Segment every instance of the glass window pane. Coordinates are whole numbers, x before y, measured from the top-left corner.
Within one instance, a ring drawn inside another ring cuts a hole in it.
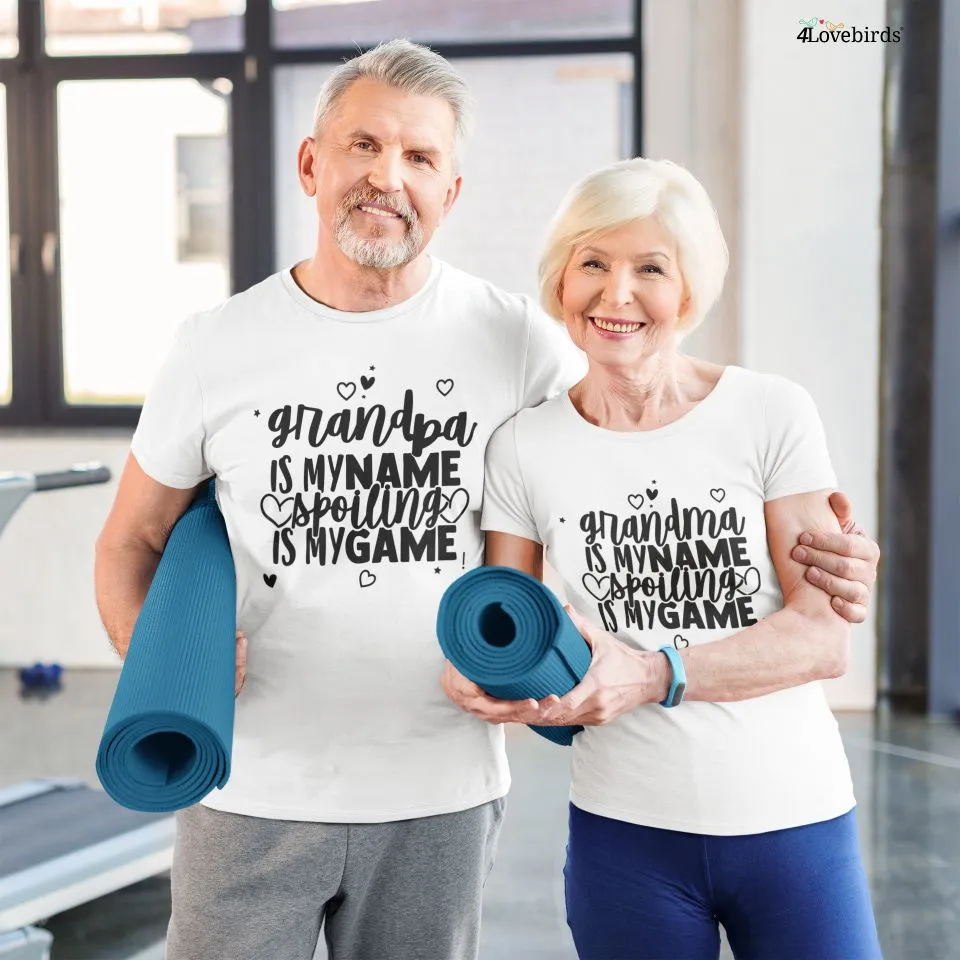
[[[634,33],[634,0],[273,0],[275,44],[280,47],[349,46],[368,46],[393,37],[410,37],[422,42],[471,42],[568,38],[625,37]]]
[[[12,395],[12,378],[10,270],[0,268],[0,405],[9,405]],[[6,87],[0,84],[0,263],[10,264],[9,204],[6,129]]]
[[[632,154],[632,98],[623,91],[633,80],[633,58],[626,54],[456,60],[456,66],[471,87],[476,100],[476,131],[466,146],[463,164],[463,189],[452,211],[434,236],[430,249],[439,257],[513,292],[536,295],[536,266],[545,226],[573,182],[593,169]],[[278,270],[313,254],[316,238],[315,202],[303,195],[297,177],[297,148],[302,138],[311,134],[313,103],[332,66],[300,65],[278,69],[275,77],[277,264]]]
[[[214,305],[230,295],[230,212],[229,81],[221,79],[207,83],[189,79],[64,82],[58,88],[62,313],[65,393],[68,403],[140,403],[169,347],[174,329],[188,314]]]
[[[243,17],[246,0],[44,0],[45,43],[47,53],[54,56],[148,54],[204,52],[240,49],[243,45]]]
[[[16,56],[19,50],[18,39],[18,19],[17,0],[0,0],[0,58],[11,58]]]

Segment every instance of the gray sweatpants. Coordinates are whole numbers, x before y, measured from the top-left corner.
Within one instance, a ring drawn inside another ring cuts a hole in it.
[[[322,924],[330,960],[477,960],[482,891],[494,857],[505,805],[501,799],[461,812],[383,824],[333,824],[269,820],[215,811],[199,805],[179,812],[171,881],[173,906],[167,941],[167,960],[312,960]]]

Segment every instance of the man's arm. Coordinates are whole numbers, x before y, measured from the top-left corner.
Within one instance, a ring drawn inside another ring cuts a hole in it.
[[[794,560],[807,566],[806,579],[831,596],[833,609],[849,623],[861,623],[866,619],[869,601],[877,578],[880,548],[853,519],[851,503],[844,493],[836,490],[829,498],[830,505],[843,532],[833,533],[813,530],[804,532],[792,554]]]
[[[195,496],[196,488],[179,489],[165,486],[145,474],[131,453],[127,460],[113,505],[96,543],[95,562],[95,586],[97,603],[102,622],[114,648],[122,659],[126,656],[133,630],[170,533]]]

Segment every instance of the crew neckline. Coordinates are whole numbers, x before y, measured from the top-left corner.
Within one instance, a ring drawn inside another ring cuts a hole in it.
[[[431,269],[427,279],[421,288],[409,298],[385,308],[371,311],[342,311],[334,309],[316,301],[303,291],[293,278],[292,271],[296,264],[289,266],[280,272],[280,280],[285,290],[296,304],[314,315],[336,322],[347,323],[372,323],[386,321],[402,315],[422,305],[435,289],[439,281],[443,266],[442,261],[430,256]]]
[[[583,432],[599,437],[617,442],[640,443],[662,438],[693,427],[719,402],[718,398],[728,390],[728,383],[736,374],[731,371],[739,369],[734,365],[726,365],[714,387],[694,408],[676,420],[663,426],[648,430],[626,431],[612,430],[595,424],[584,418],[573,403],[568,391],[563,391],[559,398],[568,418],[572,418]]]

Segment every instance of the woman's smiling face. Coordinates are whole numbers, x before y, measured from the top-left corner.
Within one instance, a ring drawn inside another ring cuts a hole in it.
[[[575,247],[562,276],[561,301],[564,321],[575,344],[598,363],[622,366],[638,365],[660,350],[675,349],[679,318],[686,306],[684,283],[678,263],[676,243],[654,216],[636,220]]]

